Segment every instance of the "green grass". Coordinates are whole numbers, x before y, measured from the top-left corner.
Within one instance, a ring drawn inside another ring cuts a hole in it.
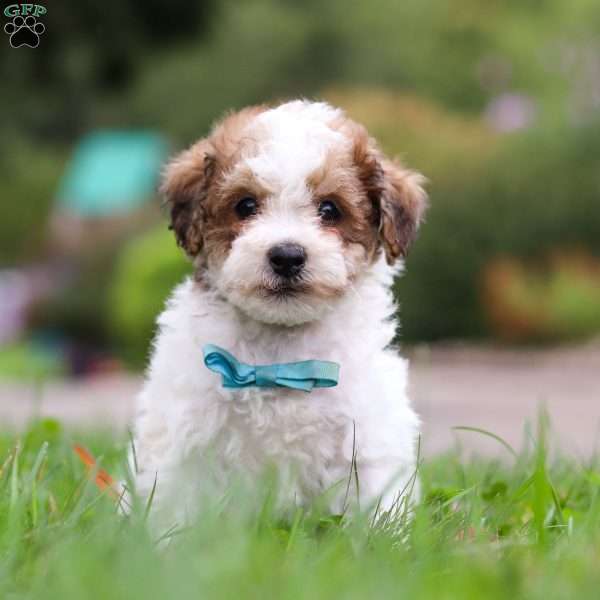
[[[0,572],[0,598],[122,599],[189,598],[437,598],[537,598],[544,599],[597,597],[600,586],[600,469],[594,459],[584,462],[559,457],[550,461],[543,434],[529,449],[515,455],[498,445],[506,460],[463,461],[454,453],[424,462],[419,469],[424,494],[411,522],[384,520],[372,525],[367,518],[335,518],[315,510],[299,511],[287,522],[272,511],[267,487],[259,514],[250,510],[243,494],[232,494],[228,501],[203,511],[198,523],[172,536],[169,548],[158,548],[144,525],[145,506],[136,507],[128,519],[118,515],[113,502],[91,485],[71,448],[73,441],[84,442],[110,472],[122,475],[127,442],[109,435],[67,432],[52,420],[32,424],[22,436],[0,435]]]

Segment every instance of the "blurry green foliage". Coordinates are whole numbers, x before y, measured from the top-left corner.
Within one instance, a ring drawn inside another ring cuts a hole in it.
[[[29,141],[12,139],[11,150],[0,154],[0,179],[2,183],[0,194],[1,217],[0,222],[0,264],[13,264],[37,256],[42,248],[47,229],[47,223],[53,199],[53,191],[56,187],[65,161],[65,155],[63,151],[47,148],[40,148]]]
[[[191,265],[177,246],[173,235],[164,227],[150,231],[129,242],[124,248],[117,262],[113,280],[109,290],[109,327],[124,357],[134,366],[142,366],[147,356],[148,349],[153,336],[156,319],[173,287],[184,279],[185,275],[191,272]]]
[[[141,122],[159,126],[184,143],[194,140],[223,110],[290,96],[315,96],[331,83],[349,86],[372,86],[405,91],[433,100],[455,111],[479,115],[492,97],[511,88],[532,96],[549,119],[564,119],[564,103],[581,72],[583,60],[567,58],[588,46],[593,49],[600,17],[599,4],[590,0],[576,0],[572,3],[549,0],[498,2],[467,0],[451,3],[446,0],[376,0],[366,3],[331,0],[325,3],[314,0],[300,1],[258,0],[242,3],[224,0],[210,34],[202,43],[189,42],[159,54],[152,52],[130,89],[128,108]]]
[[[461,112],[480,113],[489,99],[509,87],[531,95],[554,115],[580,74],[585,47],[593,51],[600,22],[600,8],[596,0],[511,0],[506,2],[429,0],[374,0],[368,4],[343,0],[254,0],[242,3],[228,0],[191,3],[178,0],[167,3],[110,0],[99,5],[88,0],[73,6],[52,5],[45,16],[44,52],[12,52],[4,73],[4,100],[13,107],[0,116],[0,128],[52,139],[68,140],[92,126],[131,124],[160,128],[183,143],[197,137],[226,109],[280,97],[316,94],[330,82],[407,90]]]
[[[580,251],[564,250],[549,257],[544,261],[526,262],[513,259],[500,259],[489,264],[485,270],[483,280],[483,306],[495,335],[509,341],[559,341],[576,337],[587,337],[600,332],[600,260]]]
[[[446,185],[436,185],[434,178],[430,188],[432,203],[428,218],[407,264],[408,274],[398,282],[397,289],[403,313],[403,333],[407,339],[435,339],[488,333],[482,309],[479,285],[481,274],[487,263],[500,255],[523,257],[541,257],[558,247],[581,246],[600,256],[600,214],[599,189],[600,121],[581,128],[555,130],[535,129],[505,141],[497,154],[486,162],[484,171],[467,169],[457,172],[455,179]]]
[[[105,112],[106,101],[114,94],[125,92],[133,83],[151,53],[157,53],[185,39],[203,40],[217,11],[217,1],[211,0],[190,3],[185,0],[171,0],[167,3],[159,0],[106,0],[100,3],[88,0],[73,3],[46,3],[47,12],[41,19],[46,27],[38,49],[30,52],[3,46],[3,103],[11,109],[0,112],[0,129],[47,139],[69,141],[92,126],[108,122],[113,126],[130,124],[131,114],[120,105]]]
[[[35,343],[22,342],[0,347],[0,379],[13,379],[35,381],[40,382],[50,377],[55,377],[64,374],[65,370],[63,356],[58,352],[52,352],[51,349]]]

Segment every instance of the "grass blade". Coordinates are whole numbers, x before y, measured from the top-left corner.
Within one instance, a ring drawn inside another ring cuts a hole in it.
[[[517,458],[517,453],[512,447],[509,443],[499,436],[487,430],[475,427],[465,426],[455,426],[451,428],[455,431],[463,431],[477,433],[488,437],[496,441],[502,445],[514,458]]]

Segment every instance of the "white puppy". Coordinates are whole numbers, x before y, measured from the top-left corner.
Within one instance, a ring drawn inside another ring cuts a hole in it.
[[[407,399],[407,362],[388,347],[395,336],[394,307],[390,287],[421,220],[426,202],[421,176],[384,157],[365,129],[328,104],[294,101],[271,108],[254,106],[224,118],[209,135],[175,158],[165,169],[162,189],[170,209],[171,224],[179,243],[195,263],[195,276],[177,287],[158,321],[159,330],[144,387],[140,395],[135,430],[138,493],[147,498],[156,482],[155,510],[180,524],[194,514],[204,492],[224,493],[236,476],[252,480],[269,466],[275,466],[289,503],[307,503],[325,493],[331,512],[343,511],[350,475],[355,469],[359,485],[349,493],[363,505],[378,502],[387,510],[407,491],[414,473],[418,420]],[[283,386],[224,388],[220,376],[204,365],[203,346],[218,345],[246,364],[265,365],[309,360],[332,361],[340,365],[338,386],[303,391]]]

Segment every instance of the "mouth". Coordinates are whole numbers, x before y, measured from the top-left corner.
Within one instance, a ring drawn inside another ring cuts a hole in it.
[[[280,281],[264,284],[260,287],[259,291],[264,297],[282,300],[293,298],[309,291],[308,285],[299,280],[287,280],[285,281]]]

